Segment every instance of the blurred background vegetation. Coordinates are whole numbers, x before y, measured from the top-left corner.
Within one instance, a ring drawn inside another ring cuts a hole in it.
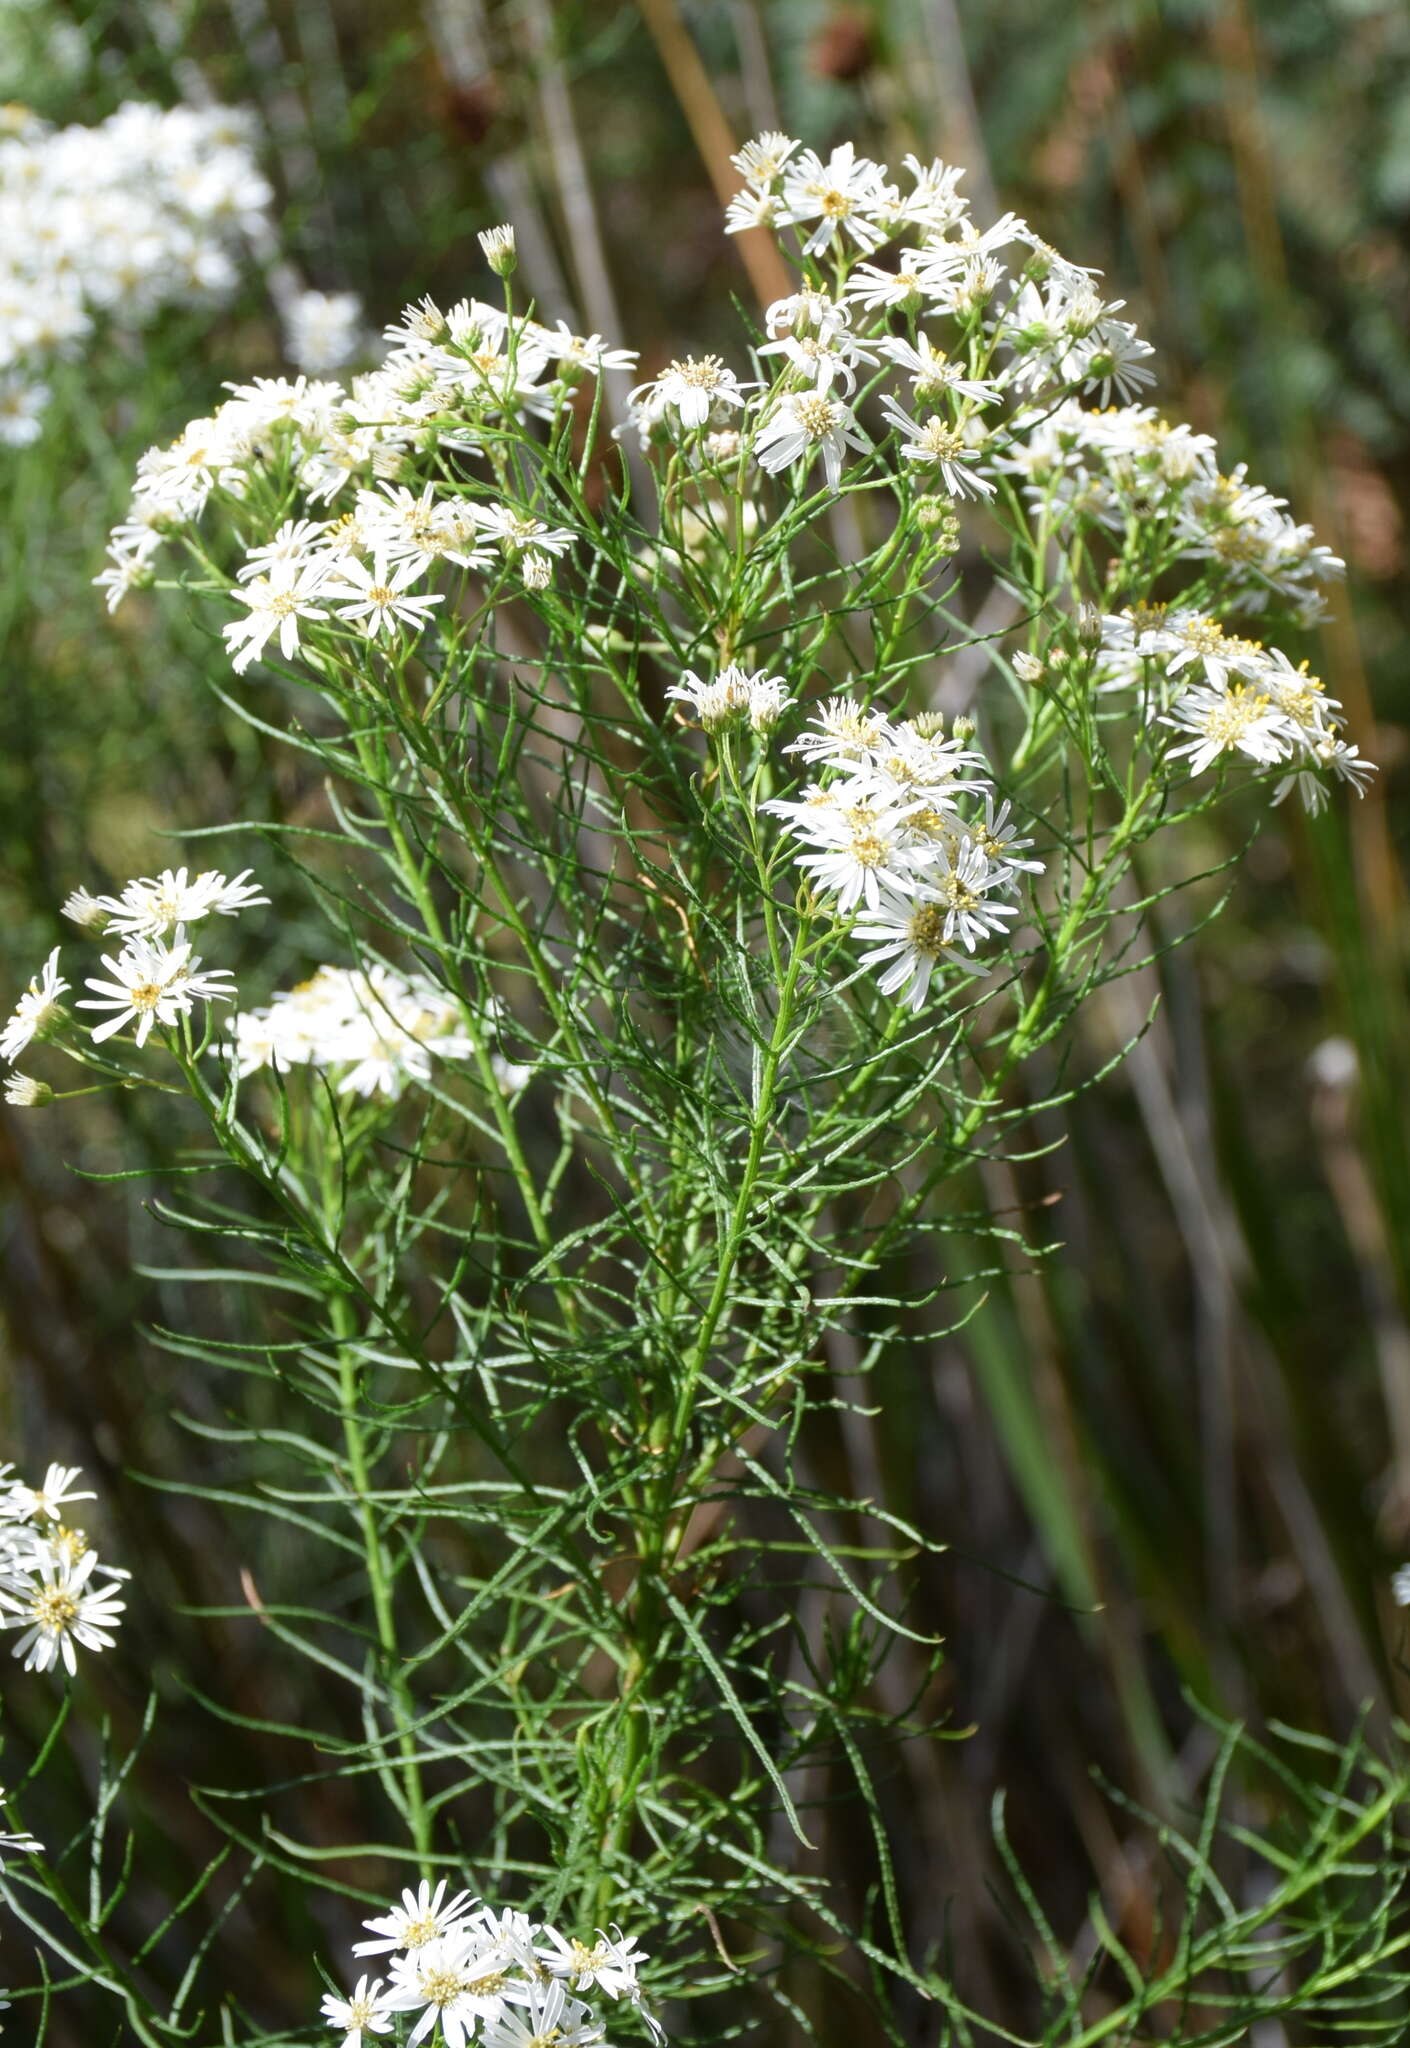
[[[914,1690],[956,1736],[899,1750],[884,1795],[916,1949],[949,1947],[968,1995],[997,2015],[1024,2016],[988,1807],[1006,1787],[1010,1832],[1065,1943],[1091,1942],[1090,1887],[1131,1944],[1155,1941],[1159,1881],[1144,1838],[1093,1777],[1172,1814],[1196,1796],[1215,1744],[1186,1695],[1226,1712],[1344,1735],[1365,1707],[1382,1737],[1405,1705],[1405,1620],[1389,1599],[1388,1572],[1410,1549],[1410,1035],[1404,859],[1410,620],[1404,524],[1410,469],[1410,13],[1401,0],[850,0],[121,0],[69,8],[0,0],[0,94],[59,122],[98,120],[126,98],[211,97],[257,111],[284,252],[312,286],[359,292],[376,327],[424,291],[446,301],[486,287],[475,230],[514,219],[525,282],[543,308],[641,348],[644,372],[723,337],[730,293],[754,311],[757,288],[719,226],[729,143],[769,126],[898,161],[908,148],[965,163],[976,212],[1009,205],[1073,259],[1099,268],[1159,349],[1161,409],[1212,433],[1350,562],[1334,620],[1306,648],[1384,773],[1368,800],[1311,824],[1288,811],[1236,865],[1223,918],[1085,1023],[1092,1071],[1160,1004],[1121,1072],[1034,1128],[1030,1158],[985,1167],[983,1196],[1048,1256],[1015,1261],[960,1333],[882,1365],[872,1415],[820,1427],[810,1454],[838,1491],[887,1503],[954,1546],[917,1570],[915,1620],[947,1643],[936,1676],[895,1657],[877,1682],[888,1714]],[[213,321],[190,316],[66,366],[41,440],[0,455],[0,986],[15,992],[59,937],[62,897],[187,857],[258,863],[278,905],[267,926],[271,983],[326,949],[307,890],[255,841],[169,835],[318,805],[285,756],[224,710],[222,652],[158,592],[108,618],[91,583],[138,453],[217,401],[223,380],[281,366],[267,283],[252,269],[245,295]],[[260,1550],[182,1483],[220,1484],[219,1456],[191,1429],[233,1397],[165,1359],[152,1326],[219,1331],[219,1294],[190,1287],[141,1181],[101,1182],[155,1152],[146,1103],[0,1112],[0,1434],[26,1470],[57,1456],[87,1465],[103,1500],[104,1554],[140,1564],[121,1651],[85,1668],[120,1733],[134,1729],[152,1676],[168,1706],[132,1783],[167,1844],[144,1892],[169,1896],[209,1854],[213,1831],[184,1784],[265,1782],[287,1763],[261,1735],[211,1758],[189,1692],[296,1723],[299,1686],[250,1621],[199,1612],[237,1607]],[[243,1908],[225,1930],[223,1970],[260,1969],[274,2013],[312,2009],[309,1952],[330,1934]],[[832,1876],[860,1919],[871,1874],[863,1824],[842,1805],[819,1814],[816,1853],[778,1846]],[[790,1990],[825,2040],[857,2040],[857,2014],[817,2012],[802,1971]],[[10,1726],[37,1729],[48,1695],[6,1674]],[[1249,815],[1230,810],[1212,856],[1236,854]],[[304,1812],[306,1833],[348,1839],[347,1816]],[[904,2010],[901,2038],[933,2040],[934,2014]]]

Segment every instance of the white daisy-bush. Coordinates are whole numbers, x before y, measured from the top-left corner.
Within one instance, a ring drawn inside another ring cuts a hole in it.
[[[778,303],[646,363],[620,339],[547,326],[517,297],[513,232],[479,238],[501,294],[407,307],[364,375],[327,374],[340,313],[309,307],[293,375],[231,382],[226,401],[144,458],[100,581],[123,632],[131,592],[180,582],[223,653],[226,700],[303,769],[302,803],[269,820],[259,864],[80,886],[63,907],[82,936],[49,956],[2,1030],[11,1102],[45,1106],[69,1057],[89,1085],[180,1095],[182,1173],[216,1177],[162,1217],[228,1249],[250,1320],[216,1347],[165,1331],[194,1370],[263,1381],[258,1427],[202,1413],[201,1433],[224,1444],[220,1512],[277,1520],[330,1609],[249,1607],[285,1654],[310,1656],[309,1771],[346,1766],[356,1856],[418,1871],[322,2002],[338,2040],[574,2048],[654,2027],[619,1920],[653,1934],[652,1997],[721,1999],[721,2038],[790,1990],[773,1963],[796,1940],[817,1967],[857,1932],[788,1844],[809,1840],[797,1788],[841,1769],[882,1813],[870,1774],[883,1737],[916,1732],[868,1698],[871,1644],[904,1625],[903,1564],[938,1541],[864,1503],[884,1537],[836,1543],[860,1508],[794,1459],[854,1376],[901,1370],[950,1286],[951,1197],[1031,1114],[1019,1072],[1058,1103],[1092,1071],[1078,1018],[1086,997],[1179,937],[1179,890],[1204,887],[1211,835],[1188,828],[1220,801],[1361,789],[1371,771],[1299,647],[1341,566],[1277,500],[1151,403],[1153,352],[1099,280],[1014,216],[973,222],[957,167],[907,158],[898,176],[857,152],[768,134],[741,150],[728,229],[772,228],[797,276]],[[940,1966],[910,1955],[878,1848],[864,1949],[870,1971],[941,1999]],[[528,1886],[540,1921],[446,1893],[467,1852]],[[274,909],[291,888],[315,893],[329,931],[312,956]],[[865,1627],[808,1636],[791,1588],[804,1582]],[[277,1836],[285,1876],[312,1882],[340,1845]]]
[[[253,120],[240,109],[163,108],[130,100],[100,124],[55,127],[23,107],[0,110],[0,444],[23,445],[40,435],[54,368],[81,359],[105,328],[135,335],[168,307],[218,307],[232,295],[240,279],[245,235],[265,227],[273,193],[255,158]]]

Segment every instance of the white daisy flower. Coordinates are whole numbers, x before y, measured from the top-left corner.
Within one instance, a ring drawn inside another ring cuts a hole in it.
[[[838,489],[845,450],[865,451],[869,443],[855,430],[852,413],[847,407],[820,392],[786,393],[754,434],[753,451],[760,468],[775,475],[801,459],[809,462],[821,452],[829,488]]]
[[[1201,774],[1224,754],[1237,753],[1259,766],[1271,766],[1287,758],[1293,746],[1288,720],[1269,695],[1241,682],[1224,691],[1205,685],[1194,686],[1181,697],[1170,712],[1161,715],[1160,722],[1194,737],[1169,750],[1170,760],[1188,757],[1191,775]]]
[[[288,519],[283,522],[270,540],[248,550],[243,564],[237,572],[237,581],[246,582],[267,573],[275,563],[304,564],[321,543],[328,532],[329,522],[305,519]]]
[[[672,360],[658,378],[635,389],[628,403],[654,421],[667,410],[675,411],[683,428],[694,429],[707,425],[716,406],[740,408],[745,404],[747,391],[756,387],[741,385],[737,373],[716,356],[708,355]]]
[[[130,939],[117,957],[101,956],[113,979],[86,977],[85,986],[96,992],[93,997],[80,999],[75,1007],[116,1012],[90,1032],[97,1044],[134,1023],[137,1046],[145,1044],[154,1021],[169,1027],[193,1010],[193,998],[228,1001],[235,995],[233,979],[226,970],[200,970],[200,956],[195,957],[180,925],[170,946],[158,939]]]
[[[477,1903],[471,1892],[459,1892],[447,1902],[448,1881],[441,1879],[433,1887],[424,1879],[415,1889],[407,1888],[402,1891],[400,1906],[390,1908],[386,1914],[365,1921],[363,1925],[376,1939],[355,1944],[352,1953],[359,1957],[401,1950],[414,1951],[451,1931],[469,1915]]]
[[[942,935],[946,944],[956,940],[972,953],[978,941],[1005,930],[1005,921],[1018,915],[1017,905],[992,901],[987,893],[1006,884],[1008,873],[995,867],[975,841],[966,834],[953,843],[941,840],[937,865],[925,874],[923,883],[927,896],[944,911]]]
[[[88,1583],[97,1564],[97,1554],[90,1550],[74,1565],[45,1551],[37,1552],[31,1564],[32,1582],[22,1588],[0,1587],[0,1605],[15,1612],[0,1616],[0,1625],[25,1630],[12,1652],[28,1670],[50,1670],[61,1658],[70,1676],[76,1672],[75,1643],[93,1651],[110,1647],[115,1639],[113,1631],[125,1605],[112,1586],[90,1587]]]
[[[304,558],[272,560],[268,574],[258,574],[229,594],[247,607],[246,615],[226,624],[221,630],[236,673],[242,673],[261,656],[270,639],[277,633],[280,653],[288,661],[299,652],[299,621],[327,619],[327,608],[312,601],[322,592],[328,573],[326,561]]]
[[[845,335],[851,324],[850,307],[816,286],[805,282],[797,291],[771,303],[765,314],[765,328],[771,339],[777,340],[786,335],[812,334],[826,341],[834,341]]]
[[[552,1926],[542,1929],[547,1941],[538,1947],[537,1953],[544,1966],[577,1991],[597,1988],[613,1999],[624,1997],[635,2001],[639,1996],[637,1977],[639,1963],[645,1960],[636,1937],[624,1937],[620,1928],[613,1926],[610,1935],[598,1928],[595,1943],[590,1947],[574,1939],[567,1939]]]
[[[1045,872],[1045,862],[1019,857],[1034,844],[1033,839],[1014,836],[1010,830],[1011,804],[1005,800],[996,811],[993,793],[985,793],[985,823],[969,825],[970,836],[994,871],[1010,877],[1022,872],[1037,874]]]
[[[912,889],[915,871],[929,856],[908,841],[904,828],[909,806],[886,806],[846,800],[794,819],[793,830],[809,850],[796,854],[797,864],[809,873],[816,887],[836,894],[840,911],[847,912],[863,899],[871,910],[878,906],[882,884],[903,895]]]
[[[786,752],[799,754],[809,766],[856,764],[865,760],[873,749],[895,743],[895,730],[882,715],[846,696],[836,696],[813,708],[810,718],[815,730],[802,734],[785,748]]]
[[[442,2048],[467,2048],[478,2026],[494,2023],[509,2002],[521,2002],[528,1994],[525,1986],[509,1981],[510,1957],[502,1947],[486,1942],[478,1929],[461,1928],[435,1938],[412,1951],[393,1956],[386,2004],[391,2012],[421,2011],[408,2036],[408,2048],[428,2037],[439,2026]]]
[[[867,254],[887,239],[887,229],[877,219],[898,197],[886,183],[883,166],[857,155],[853,144],[846,141],[834,149],[825,163],[812,149],[805,150],[784,170],[783,205],[777,217],[780,223],[799,224],[818,222],[804,243],[804,253],[813,257],[828,247],[839,233],[845,232]]]
[[[415,555],[391,564],[384,549],[376,551],[371,569],[351,556],[338,562],[323,590],[337,606],[337,617],[360,627],[369,640],[395,633],[398,624],[419,630],[427,623],[433,608],[444,600],[441,593],[409,595],[409,587],[423,572]]]
[[[212,914],[232,916],[253,905],[267,905],[270,899],[249,878],[252,871],[247,869],[230,880],[218,871],[204,871],[189,879],[186,867],[162,871],[161,876],[140,878],[126,884],[119,896],[93,899],[106,918],[106,928],[125,937],[157,936]]]
[[[16,1061],[33,1040],[55,1022],[61,1014],[60,997],[71,987],[58,973],[59,947],[52,950],[40,972],[30,982],[0,1034],[0,1057],[10,1063]]]
[[[897,270],[889,271],[873,264],[859,263],[849,276],[845,289],[848,298],[868,311],[915,307],[922,296],[922,277],[918,266],[919,252],[903,248]]]
[[[82,1477],[82,1468],[70,1468],[51,1462],[40,1486],[34,1489],[16,1482],[11,1492],[11,1508],[27,1518],[60,1522],[62,1508],[71,1502],[96,1499],[94,1491],[77,1489],[73,1483]]]
[[[913,897],[886,887],[879,891],[876,907],[863,913],[853,925],[849,936],[865,948],[860,957],[864,967],[888,962],[877,984],[887,996],[904,992],[904,1003],[918,1011],[926,999],[934,970],[940,961],[972,969],[972,964],[947,943],[948,908],[922,886]]]
[[[340,2048],[365,2048],[366,2035],[386,2035],[395,2024],[392,2012],[385,2001],[382,1981],[363,1974],[350,1998],[344,1999],[332,1993],[326,1994],[321,2003],[322,2015],[332,2027],[344,2031]]]
[[[766,187],[776,183],[790,160],[802,145],[798,140],[776,131],[766,131],[744,144],[730,159],[732,166],[753,186]]]
[[[605,2029],[586,2005],[569,1997],[563,1981],[556,1980],[543,1987],[529,1987],[524,2008],[505,2007],[485,2027],[482,2037],[486,2048],[598,2048],[605,2040]]]
[[[825,393],[837,382],[847,394],[856,389],[856,364],[875,365],[876,354],[861,344],[842,327],[832,332],[806,330],[791,333],[760,347],[760,356],[783,355],[791,365],[809,379],[814,390]]]
[[[932,415],[922,422],[913,421],[890,397],[882,399],[882,410],[903,438],[903,459],[920,466],[937,468],[949,495],[959,498],[986,498],[994,495],[995,485],[972,467],[974,451],[961,430],[939,415]]]

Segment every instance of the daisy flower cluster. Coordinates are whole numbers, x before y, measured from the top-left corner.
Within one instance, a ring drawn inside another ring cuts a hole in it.
[[[164,110],[134,100],[96,126],[53,127],[24,110],[12,111],[0,140],[0,442],[19,446],[36,439],[49,394],[45,374],[54,362],[84,354],[100,321],[137,331],[167,307],[208,305],[228,299],[237,282],[240,239],[255,222],[265,226],[271,191],[255,164],[248,117],[228,108]]]
[[[1376,770],[1342,734],[1340,707],[1305,663],[1295,666],[1282,651],[1226,631],[1220,621],[1194,605],[1140,605],[1101,619],[1100,688],[1104,692],[1134,690],[1149,733],[1170,727],[1180,743],[1166,745],[1166,759],[1187,761],[1192,775],[1237,758],[1260,768],[1287,767],[1273,794],[1275,803],[1296,789],[1308,811],[1317,812],[1326,804],[1330,778],[1343,781],[1362,794]]]
[[[422,975],[402,976],[382,964],[362,969],[323,966],[293,990],[276,992],[269,1006],[237,1014],[230,1022],[227,1049],[241,1078],[266,1068],[282,1073],[303,1065],[335,1072],[337,1093],[397,1100],[407,1083],[429,1083],[435,1061],[462,1062],[474,1056],[476,1043],[456,1002]],[[490,1057],[499,1084],[510,1092],[525,1084],[531,1070],[511,1063],[496,1053]],[[492,1005],[485,1020],[487,1033],[494,1028],[499,1013]]]
[[[73,892],[63,905],[64,915],[90,935],[110,934],[121,942],[113,953],[101,955],[106,975],[86,977],[88,995],[76,999],[73,1008],[101,1013],[87,1028],[95,1046],[131,1027],[136,1045],[144,1046],[154,1024],[170,1026],[193,1014],[195,1002],[231,1001],[236,990],[228,970],[203,968],[186,928],[211,915],[231,916],[269,900],[250,880],[248,870],[230,879],[215,869],[192,874],[185,867],[130,881],[117,896],[94,896],[84,889]],[[60,967],[61,947],[54,947],[0,1030],[0,1058],[11,1066],[34,1044],[60,1038],[69,1019],[62,998],[72,990]],[[28,1076],[12,1072],[5,1082],[5,1099],[15,1106],[35,1106],[51,1099],[53,1090]]]
[[[111,535],[108,567],[95,579],[115,610],[129,589],[148,584],[162,542],[199,521],[213,495],[243,539],[246,551],[230,595],[244,610],[226,633],[238,668],[257,658],[277,632],[280,654],[291,659],[309,622],[372,639],[420,631],[445,594],[417,589],[445,565],[540,590],[552,581],[553,563],[576,538],[485,482],[471,485],[465,466],[483,450],[482,436],[557,420],[585,377],[635,362],[635,353],[467,299],[445,312],[425,298],[386,331],[387,351],[377,369],[341,382],[303,375],[228,386],[232,396],[210,416],[191,421],[174,443],[143,455],[128,513]]]
[[[81,1470],[50,1463],[41,1486],[31,1487],[14,1478],[10,1465],[0,1466],[0,1627],[22,1630],[13,1652],[28,1670],[48,1670],[62,1661],[70,1676],[77,1671],[76,1645],[95,1652],[110,1647],[124,1606],[115,1589],[130,1574],[102,1563],[82,1530],[64,1519],[74,1503],[96,1497],[75,1484],[82,1478]],[[37,1847],[16,1837],[0,1838],[0,1845]]]
[[[939,962],[971,968],[977,947],[1004,933],[1018,913],[1016,898],[1021,875],[1042,873],[1044,863],[1025,856],[1033,841],[1015,835],[1007,802],[996,805],[994,784],[965,720],[946,738],[938,713],[895,722],[849,697],[835,697],[815,709],[807,731],[784,749],[820,775],[797,796],[768,799],[761,808],[781,819],[800,848],[794,857],[813,888],[853,921],[849,936],[862,947],[862,965],[881,967],[879,987],[919,1010]]]
[[[378,1974],[363,1973],[349,1995],[331,1991],[322,2001],[323,2015],[340,2039],[339,2048],[365,2048],[366,2042],[393,2034],[412,2048],[422,2040],[453,2048],[605,2048],[607,2026],[595,2009],[601,1999],[632,2005],[658,2043],[665,2036],[645,2003],[638,1980],[638,1967],[647,1960],[636,1941],[615,1928],[585,1943],[511,1909],[497,1912],[462,1891],[447,1900],[445,1880],[403,1891],[399,1905],[363,1923],[370,1938],[354,1944],[354,1958],[385,1957]]]
[[[997,422],[1036,416],[1071,391],[1129,396],[1151,381],[1150,347],[1094,287],[1095,273],[1063,258],[1011,212],[981,231],[970,219],[957,167],[906,157],[903,182],[844,142],[825,160],[792,137],[767,133],[732,159],[745,184],[726,212],[729,231],[765,226],[793,233],[805,271],[799,289],[768,308],[757,364],[775,369],[773,380],[746,378],[716,355],[683,356],[633,393],[630,418],[645,444],[684,442],[698,459],[731,461],[740,447],[764,474],[804,471],[820,459],[828,487],[836,491],[849,455],[863,455],[874,445],[856,414],[859,383],[881,387],[873,432],[895,435],[902,465],[959,499],[991,497]],[[869,260],[898,243],[894,268]],[[834,273],[826,286],[815,275],[825,263]]]
[[[1251,481],[1243,463],[1224,474],[1213,438],[1161,417],[1154,407],[1132,405],[1093,411],[1067,400],[1008,449],[997,466],[1017,476],[1033,509],[1069,528],[1081,517],[1119,536],[1136,520],[1159,521],[1179,559],[1216,578],[1223,603],[1234,612],[1256,612],[1280,600],[1301,626],[1315,625],[1326,613],[1320,585],[1344,576],[1344,562],[1316,539],[1312,527],[1292,520],[1285,502]]]

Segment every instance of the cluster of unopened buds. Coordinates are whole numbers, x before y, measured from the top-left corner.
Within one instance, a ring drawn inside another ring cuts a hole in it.
[[[513,1910],[495,1911],[462,1891],[447,1900],[443,1880],[403,1891],[399,1905],[363,1923],[370,1938],[354,1944],[354,1958],[386,1957],[385,1975],[362,1974],[350,1995],[332,1991],[323,1999],[323,2016],[342,2037],[340,2048],[363,2048],[366,2038],[388,2035],[403,2016],[411,2020],[407,2046],[434,2039],[443,2048],[467,2048],[476,2041],[488,2048],[606,2048],[605,2024],[594,2008],[599,1997],[632,2006],[658,2044],[665,2036],[643,1999],[637,1968],[646,1960],[636,1941],[614,1928],[586,1944]]]
[[[116,1586],[130,1575],[122,1569],[103,1564],[83,1531],[65,1519],[75,1502],[95,1499],[94,1493],[77,1488],[80,1470],[51,1463],[40,1486],[31,1487],[14,1477],[10,1465],[0,1466],[0,1627],[22,1630],[13,1652],[28,1669],[44,1671],[62,1662],[70,1676],[77,1671],[76,1645],[92,1652],[110,1647],[124,1605]],[[19,1846],[19,1837],[9,1837],[9,1846]]]

